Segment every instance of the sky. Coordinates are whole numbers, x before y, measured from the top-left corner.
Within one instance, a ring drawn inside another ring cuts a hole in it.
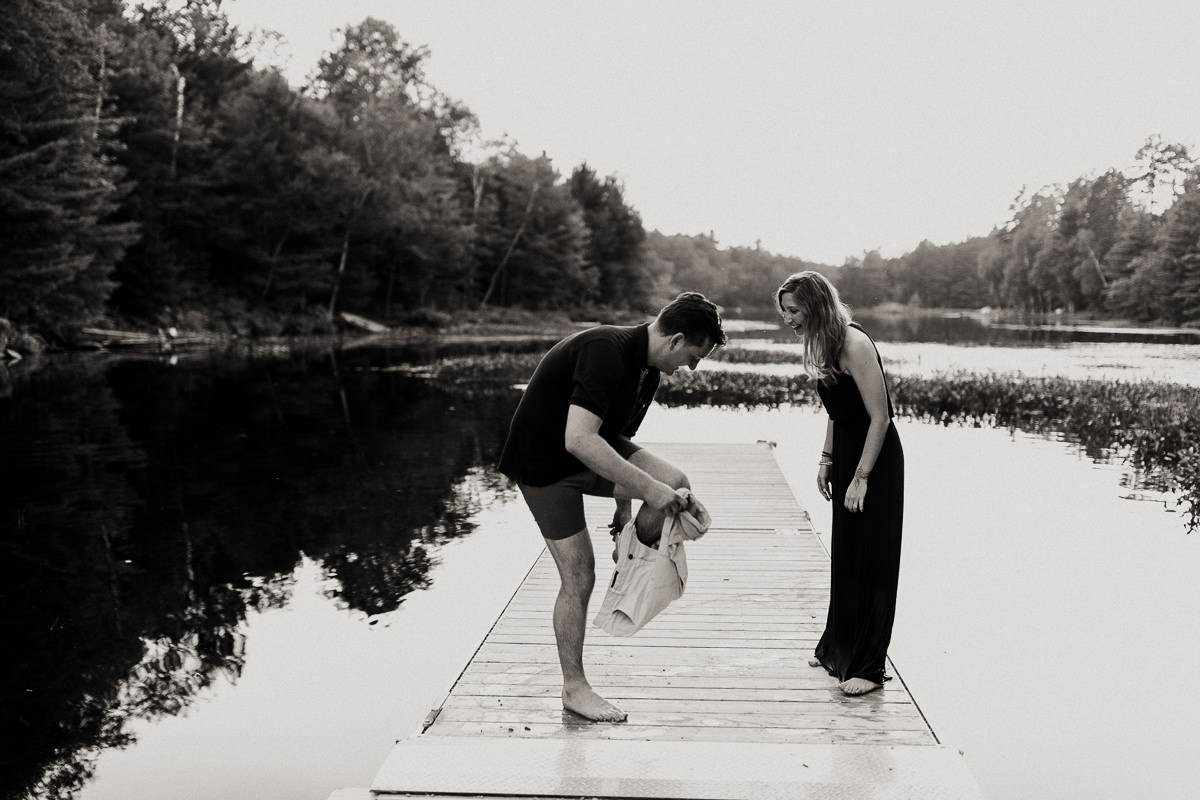
[[[486,138],[508,137],[528,157],[545,153],[564,177],[584,161],[601,176],[616,176],[647,229],[669,234],[713,234],[719,246],[753,247],[834,266],[873,249],[890,258],[913,250],[923,239],[941,245],[988,233],[1011,217],[1010,206],[1024,186],[1031,191],[1134,165],[1137,151],[1152,134],[1200,153],[1200,6],[1193,0],[942,0],[795,0],[791,2],[687,0],[225,0],[224,9],[238,26],[277,31],[284,42],[266,62],[282,65],[291,83],[301,85],[324,52],[336,47],[335,31],[372,16],[392,23],[404,41],[430,49],[425,69],[430,84],[474,111]]]

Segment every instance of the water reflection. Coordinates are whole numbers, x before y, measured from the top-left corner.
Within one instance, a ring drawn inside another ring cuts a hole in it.
[[[127,744],[126,720],[176,714],[217,679],[236,680],[244,664],[243,624],[248,611],[283,606],[292,595],[291,576],[305,554],[322,566],[335,602],[372,614],[395,609],[409,592],[426,584],[434,547],[473,530],[481,485],[503,480],[479,466],[494,464],[517,396],[510,388],[442,385],[387,368],[395,357],[387,351],[350,352],[274,360],[206,359],[173,366],[142,360],[62,359],[18,380],[12,396],[1,401],[0,480],[5,488],[0,544],[4,549],[0,631],[18,657],[5,660],[0,687],[6,748],[0,768],[2,796],[16,796],[36,785],[38,797],[70,797],[88,781],[98,751]]]

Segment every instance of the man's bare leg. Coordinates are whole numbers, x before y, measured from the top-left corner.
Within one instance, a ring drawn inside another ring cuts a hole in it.
[[[691,488],[687,476],[679,468],[644,449],[636,452],[629,458],[630,463],[638,467],[656,479],[676,489]],[[660,538],[665,515],[662,511],[655,509],[643,502],[635,518],[635,525],[639,539],[643,544],[652,545]],[[617,485],[614,490],[614,496],[620,498],[632,496],[627,489]]]
[[[565,539],[545,541],[559,571],[560,587],[553,612],[553,625],[563,679],[562,700],[564,708],[588,719],[599,721],[622,722],[627,718],[626,713],[598,695],[592,688],[585,675],[582,660],[588,605],[595,581],[594,554],[587,527]]]

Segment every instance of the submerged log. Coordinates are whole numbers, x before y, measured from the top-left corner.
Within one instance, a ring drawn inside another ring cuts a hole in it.
[[[372,333],[384,333],[389,330],[388,326],[382,324],[358,315],[343,311],[340,314],[341,319],[349,325],[362,329]]]
[[[174,328],[160,329],[153,333],[92,328],[81,328],[76,343],[84,347],[97,347],[103,349],[117,349],[156,353],[170,353],[185,348],[210,346],[218,342],[218,337],[208,334],[194,334],[180,335]]]

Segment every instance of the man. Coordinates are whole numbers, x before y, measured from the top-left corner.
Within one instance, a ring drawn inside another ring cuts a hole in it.
[[[618,530],[631,519],[631,497],[644,500],[635,521],[639,539],[650,544],[658,537],[665,515],[681,511],[690,503],[674,490],[691,487],[684,472],[631,442],[657,390],[660,373],[672,374],[682,365],[694,370],[701,359],[726,342],[718,309],[700,293],[684,292],[661,310],[653,322],[635,326],[600,326],[571,335],[554,346],[539,363],[514,414],[499,468],[517,483],[545,539],[561,577],[552,622],[563,676],[563,707],[590,720],[621,722],[627,714],[594,692],[583,672],[582,657],[588,604],[595,582],[595,557],[584,515],[583,494],[615,497],[617,507],[614,522]]]

